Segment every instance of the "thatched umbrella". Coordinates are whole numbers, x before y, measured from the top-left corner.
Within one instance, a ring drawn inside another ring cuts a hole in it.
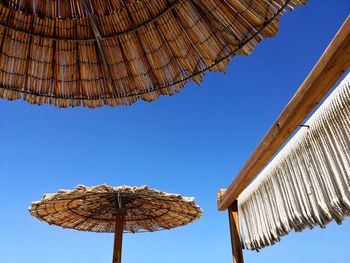
[[[137,100],[153,101],[161,95],[171,95],[179,91],[189,80],[200,83],[206,70],[224,72],[230,59],[233,55],[250,54],[256,44],[264,38],[274,36],[278,30],[278,21],[284,12],[306,2],[307,0],[136,0],[43,0],[29,1],[5,0],[0,2],[0,97],[12,100],[22,97],[31,103],[40,104],[49,103],[60,107],[79,106],[95,107],[105,105],[115,106],[132,104]]]
[[[202,210],[195,204],[192,198],[187,198],[174,194],[168,194],[157,190],[151,189],[146,186],[140,187],[130,187],[126,186],[116,187],[111,187],[106,185],[102,185],[95,187],[87,187],[80,185],[73,190],[61,190],[54,194],[46,194],[41,201],[33,202],[29,210],[31,215],[43,221],[66,228],[70,228],[83,231],[100,232],[115,232],[114,245],[113,263],[121,263],[122,241],[123,232],[131,232],[154,231],[173,228],[184,225],[199,219],[202,214]]]

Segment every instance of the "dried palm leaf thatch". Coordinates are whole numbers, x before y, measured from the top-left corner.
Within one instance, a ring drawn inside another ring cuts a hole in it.
[[[66,228],[70,228],[78,230],[96,232],[115,232],[115,228],[120,214],[124,214],[124,232],[133,232],[154,231],[182,226],[199,219],[202,214],[202,210],[194,203],[193,198],[187,198],[174,194],[168,194],[157,190],[151,189],[146,186],[140,187],[130,187],[126,186],[116,187],[111,187],[106,185],[102,185],[95,187],[88,187],[80,185],[73,190],[61,190],[54,194],[46,194],[41,201],[33,202],[29,210],[31,215],[43,221]]]
[[[147,101],[154,101],[161,95],[172,95],[177,92],[190,80],[200,84],[206,70],[224,72],[233,55],[250,54],[255,46],[263,39],[274,36],[278,30],[278,21],[287,9],[292,9],[297,5],[305,4],[306,0],[138,0],[73,0],[31,1],[5,0],[0,2],[0,97],[12,100],[22,98],[31,103],[38,104],[53,104],[60,107],[78,106],[97,107],[105,105],[115,106],[131,104],[140,99]]]

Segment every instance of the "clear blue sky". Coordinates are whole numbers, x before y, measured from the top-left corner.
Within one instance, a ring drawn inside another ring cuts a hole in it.
[[[22,101],[11,102],[0,99],[0,215],[0,263],[6,263],[111,262],[113,235],[78,232],[40,223],[26,212],[32,201],[41,199],[43,193],[55,192],[61,188],[70,189],[79,184],[94,185],[105,183],[112,185],[146,185],[166,191],[196,197],[196,202],[205,210],[201,221],[170,231],[130,235],[125,235],[123,257],[124,263],[163,263],[188,262],[199,263],[232,262],[227,218],[227,214],[216,210],[216,196],[218,189],[227,187],[235,175],[314,65],[350,11],[350,2],[346,0],[310,0],[308,5],[287,13],[281,20],[279,33],[277,37],[263,41],[249,57],[235,57],[230,65],[226,74],[208,74],[201,86],[189,85],[178,96],[164,97],[153,103],[139,102],[130,107],[106,108],[92,110],[84,108],[60,109],[50,106],[34,106]],[[350,262],[349,246],[350,242],[350,222],[348,218],[341,227],[331,223],[325,231],[317,229],[287,236],[278,244],[259,252],[245,252],[246,262]]]

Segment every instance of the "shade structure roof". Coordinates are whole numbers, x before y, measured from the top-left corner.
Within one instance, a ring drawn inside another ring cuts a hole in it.
[[[75,0],[29,1],[8,0],[0,2],[0,97],[12,100],[22,98],[30,103],[41,104],[53,104],[60,107],[81,106],[96,107],[106,105],[114,106],[131,104],[138,100],[152,101],[163,95],[171,95],[179,91],[189,80],[200,84],[206,70],[224,72],[231,57],[235,55],[250,54],[256,44],[264,38],[273,36],[277,33],[279,17],[287,10],[306,2],[306,0],[119,0]]]
[[[116,187],[112,187],[105,185],[90,187],[79,185],[73,190],[61,190],[54,194],[48,194],[44,195],[43,199],[37,202],[33,202],[29,210],[30,214],[42,221],[66,228],[70,228],[78,230],[96,232],[114,232],[118,217],[121,212],[124,216],[124,232],[130,232],[134,233],[138,232],[163,230],[185,225],[191,222],[199,219],[202,214],[202,210],[194,203],[193,198],[182,197],[181,195],[165,193],[145,186],[141,187],[130,187],[126,186]]]

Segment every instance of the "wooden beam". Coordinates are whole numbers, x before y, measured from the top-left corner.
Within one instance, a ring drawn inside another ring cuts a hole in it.
[[[218,205],[221,201],[223,197],[223,196],[227,189],[220,189],[217,195],[217,203]]]
[[[238,212],[237,201],[235,201],[229,208],[228,210],[229,218],[230,229],[231,241],[232,250],[233,260],[234,263],[242,263],[244,262],[243,255],[241,238],[239,225]]]
[[[115,231],[114,242],[113,261],[111,262],[116,263],[121,263],[122,253],[122,242],[124,227],[125,214],[123,213],[119,213],[116,217]]]
[[[238,174],[222,197],[218,205],[218,209],[222,211],[227,209],[237,198],[240,194],[273,157],[290,136],[307,117],[350,66],[350,15],[346,20],[315,66],[272,126]]]

